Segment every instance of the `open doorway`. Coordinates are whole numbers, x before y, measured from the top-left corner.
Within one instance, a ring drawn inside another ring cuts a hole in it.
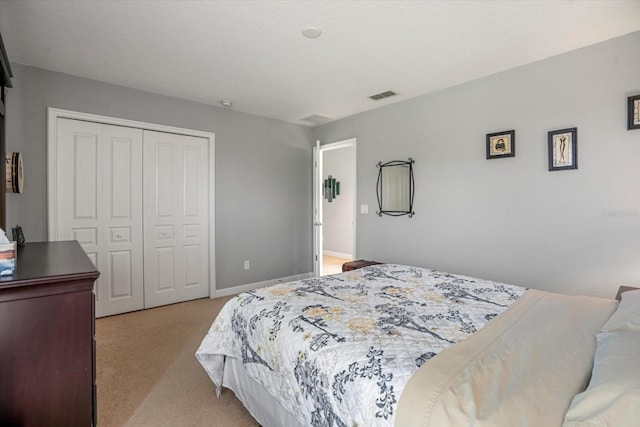
[[[317,153],[316,190],[315,206],[316,212],[316,230],[315,237],[316,275],[321,276],[339,273],[343,263],[355,259],[356,195],[356,139],[348,140],[320,146]]]

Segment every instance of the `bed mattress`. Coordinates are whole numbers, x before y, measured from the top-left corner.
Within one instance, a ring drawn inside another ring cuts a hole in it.
[[[415,267],[384,264],[335,275],[276,285],[239,295],[227,303],[203,340],[196,356],[218,388],[226,383],[225,359],[239,362],[248,377],[271,395],[285,411],[301,424],[312,426],[393,425],[399,398],[409,379],[420,366],[437,354],[472,335],[522,296],[525,288]]]

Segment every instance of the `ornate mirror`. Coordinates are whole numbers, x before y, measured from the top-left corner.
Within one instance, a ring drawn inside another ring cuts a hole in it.
[[[379,162],[377,166],[379,170],[377,185],[377,196],[379,209],[377,213],[380,217],[384,214],[392,216],[398,216],[407,215],[411,218],[415,213],[413,210],[413,204],[415,188],[413,170],[414,159],[409,158],[408,161],[392,161],[385,163]]]

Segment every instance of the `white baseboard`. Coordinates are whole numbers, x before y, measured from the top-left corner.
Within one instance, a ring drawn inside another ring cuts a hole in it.
[[[305,279],[313,277],[313,272],[306,273],[292,276],[274,279],[242,285],[236,286],[234,287],[216,290],[214,294],[211,298],[217,298],[225,296],[234,295],[239,293],[246,292],[256,289],[279,283],[284,283],[299,280]]]
[[[332,256],[340,258],[348,259],[349,260],[353,260],[353,255],[351,254],[349,254],[337,252],[325,250],[323,250],[323,254],[325,255]]]

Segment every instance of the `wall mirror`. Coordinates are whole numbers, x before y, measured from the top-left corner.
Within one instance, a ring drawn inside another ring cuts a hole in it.
[[[398,216],[407,215],[411,218],[415,213],[413,210],[413,204],[415,188],[413,170],[414,159],[409,158],[408,161],[392,161],[385,163],[380,162],[376,165],[379,169],[377,184],[377,196],[379,209],[377,213],[380,217],[384,214],[392,216]]]

